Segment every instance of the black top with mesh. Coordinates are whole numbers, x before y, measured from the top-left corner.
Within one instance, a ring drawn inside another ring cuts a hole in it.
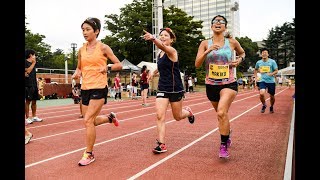
[[[178,92],[183,92],[184,90],[181,78],[179,67],[179,63],[178,61],[176,62],[171,61],[168,57],[167,54],[164,54],[160,59],[160,55],[158,58],[157,67],[160,74],[160,76],[158,86],[158,91],[161,92],[173,93]]]

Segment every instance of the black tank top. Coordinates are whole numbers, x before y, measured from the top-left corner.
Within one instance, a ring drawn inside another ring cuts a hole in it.
[[[166,53],[163,55],[164,56],[160,58],[160,54],[158,57],[157,67],[160,74],[158,86],[158,91],[161,92],[173,93],[174,92],[180,92],[184,91],[184,90],[180,73],[179,66],[179,62],[174,62],[169,59]]]

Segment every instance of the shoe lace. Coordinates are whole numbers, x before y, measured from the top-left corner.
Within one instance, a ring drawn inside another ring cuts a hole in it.
[[[85,160],[89,158],[90,154],[86,152],[84,152],[82,159]]]

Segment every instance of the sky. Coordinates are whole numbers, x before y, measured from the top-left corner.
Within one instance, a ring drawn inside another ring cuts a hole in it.
[[[53,52],[57,49],[61,49],[66,53],[72,52],[71,43],[77,43],[77,50],[85,41],[82,35],[81,24],[88,17],[96,17],[100,19],[103,24],[105,20],[104,16],[108,14],[120,14],[120,8],[125,7],[126,4],[130,4],[134,0],[25,0],[25,11],[27,27],[34,34],[38,33],[47,37],[43,41],[51,46],[51,51]],[[253,41],[260,41],[267,38],[269,31],[276,26],[280,26],[287,22],[293,22],[293,18],[295,18],[295,0],[239,0],[240,26],[240,37],[248,37]],[[108,33],[107,30],[102,29],[98,39],[105,37]]]

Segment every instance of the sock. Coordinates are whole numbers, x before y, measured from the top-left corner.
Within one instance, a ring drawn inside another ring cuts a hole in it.
[[[92,152],[87,152],[87,151],[85,152],[89,154],[92,155]]]
[[[227,145],[227,140],[229,139],[229,135],[221,135],[221,144],[226,145]]]

